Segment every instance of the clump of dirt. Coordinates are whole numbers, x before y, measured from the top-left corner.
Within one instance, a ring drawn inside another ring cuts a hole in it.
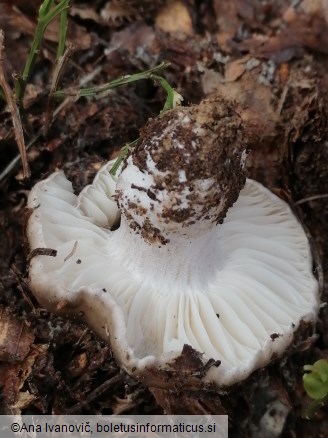
[[[237,199],[240,191],[245,182],[244,167],[247,151],[255,139],[252,126],[245,126],[232,104],[217,94],[195,106],[177,108],[166,112],[156,119],[151,119],[142,130],[139,143],[132,151],[131,156],[123,168],[123,180],[126,167],[133,164],[138,168],[141,175],[146,174],[154,182],[148,187],[139,187],[133,183],[128,186],[138,191],[144,191],[151,201],[151,209],[156,213],[156,222],[167,224],[171,223],[181,224],[181,230],[201,221],[215,224],[222,223],[227,211]],[[148,217],[142,224],[138,224],[133,220],[130,226],[139,230],[147,241],[159,240],[162,245],[169,240],[161,234],[161,230],[153,225]],[[140,208],[139,204],[125,201],[127,194],[119,189],[117,197],[126,217],[131,219],[132,210],[139,212]]]

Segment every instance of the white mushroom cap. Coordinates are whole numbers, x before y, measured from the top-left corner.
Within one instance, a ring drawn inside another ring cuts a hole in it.
[[[151,365],[164,365],[179,355],[186,344],[203,354],[204,361],[213,358],[221,361],[220,367],[211,367],[204,379],[225,387],[244,379],[254,370],[269,363],[273,356],[282,354],[292,340],[302,321],[314,322],[319,304],[317,280],[313,277],[311,253],[305,232],[287,204],[257,182],[248,179],[237,200],[227,211],[223,224],[218,224],[212,219],[221,215],[213,212],[211,203],[205,226],[197,233],[197,220],[182,227],[182,233],[178,235],[179,221],[163,222],[163,203],[168,202],[166,196],[151,208],[155,196],[147,197],[147,190],[154,189],[154,164],[148,160],[148,173],[135,168],[136,156],[132,154],[125,164],[118,181],[118,202],[123,213],[120,226],[114,231],[110,230],[119,212],[114,200],[116,180],[109,173],[112,163],[105,165],[99,172],[93,185],[86,187],[79,196],[74,195],[71,185],[62,172],[57,172],[35,186],[31,192],[28,205],[33,211],[28,223],[27,233],[31,249],[50,248],[57,250],[57,256],[35,255],[30,261],[30,285],[43,306],[54,310],[63,299],[75,313],[83,311],[87,321],[99,334],[110,341],[116,358],[129,371],[141,372]],[[244,155],[240,153],[233,165],[242,168]],[[140,200],[136,195],[131,183],[139,187]],[[159,239],[155,228],[160,230],[165,239]],[[202,207],[193,210],[199,215]],[[185,193],[180,191],[181,201]]]

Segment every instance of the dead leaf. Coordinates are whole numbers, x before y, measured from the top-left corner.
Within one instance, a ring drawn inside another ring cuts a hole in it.
[[[328,3],[324,0],[303,0],[300,5],[300,9],[306,14],[311,15],[321,14],[323,10],[325,3]]]
[[[321,17],[309,17],[298,15],[298,17],[279,33],[274,36],[270,37],[255,36],[242,42],[237,44],[232,44],[239,50],[243,52],[247,51],[254,56],[271,60],[278,64],[287,62],[294,58],[299,58],[303,56],[305,49],[324,53],[328,53],[328,27],[326,21]]]
[[[19,392],[18,395],[17,399],[12,407],[12,410],[15,412],[19,412],[19,413],[24,409],[28,408],[35,399],[36,397],[27,391],[24,392]]]
[[[154,1],[144,0],[112,0],[106,3],[100,13],[102,18],[107,21],[111,24],[122,24],[122,22],[148,18],[154,18],[157,12],[168,0],[158,0]]]
[[[283,85],[281,86],[285,86],[288,80],[289,74],[289,67],[287,63],[284,63],[280,65],[279,71],[279,75],[280,83]]]
[[[114,3],[111,3],[107,2],[104,7],[101,11],[101,16],[104,21],[107,21],[111,23],[109,24],[119,24],[125,20],[127,19],[130,20],[133,16],[133,11],[132,11],[128,8],[124,8],[121,6]]]
[[[0,27],[3,28],[6,33],[6,38],[11,39],[18,39],[20,35],[25,34],[33,35],[35,28],[35,23],[29,18],[25,15],[17,8],[11,7],[13,6],[4,5],[0,5]]]
[[[26,380],[32,372],[34,364],[39,360],[46,355],[47,349],[47,345],[33,345],[27,357],[20,363],[13,363],[15,364],[6,363],[0,364],[0,382],[2,401],[5,406],[6,413],[14,415],[15,414],[20,414],[22,408],[28,407],[32,401],[36,398],[27,391],[21,391]]]
[[[72,359],[67,366],[67,371],[70,377],[75,378],[80,376],[84,373],[87,366],[89,362],[88,357],[86,352],[83,352]]]
[[[126,51],[130,56],[137,51],[141,51],[140,48],[145,52],[145,48],[151,47],[155,42],[155,34],[153,29],[149,26],[141,22],[137,22],[122,30],[114,33],[111,43],[112,44],[112,48],[111,52],[119,50]]]
[[[247,66],[246,64],[250,59],[250,55],[247,55],[243,57],[232,61],[227,63],[225,67],[225,78],[226,82],[233,82],[240,78],[245,72],[247,70]]]
[[[165,8],[161,9],[156,18],[155,22],[155,26],[159,29],[165,32],[173,34],[182,33],[188,35],[192,35],[193,31],[192,20],[188,8],[181,1],[177,1],[168,4]]]
[[[83,20],[90,20],[95,22],[99,24],[103,22],[103,21],[99,15],[95,10],[95,9],[87,7],[80,7],[72,5],[69,10],[69,15],[74,17],[75,16],[76,16]]]
[[[234,37],[240,25],[240,20],[237,14],[237,5],[235,1],[223,2],[220,0],[216,0],[214,3],[214,9],[216,14],[217,20],[217,24],[219,28],[218,38],[219,42],[223,45],[228,40]]]
[[[19,320],[7,310],[4,306],[0,306],[0,361],[7,361],[10,363],[19,362],[23,361],[29,352],[34,339],[34,333],[25,323]]]
[[[204,67],[202,69],[204,73],[201,77],[201,81],[204,94],[207,95],[211,93],[215,92],[222,83],[224,79],[221,73],[217,72],[212,69],[208,69]]]

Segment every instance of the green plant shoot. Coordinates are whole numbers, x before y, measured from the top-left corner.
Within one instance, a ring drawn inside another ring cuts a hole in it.
[[[39,12],[37,28],[35,33],[30,51],[23,71],[21,76],[15,75],[15,83],[16,97],[17,101],[21,101],[24,96],[25,90],[30,73],[34,65],[41,46],[44,32],[49,24],[57,15],[61,14],[61,34],[59,40],[59,48],[58,50],[63,52],[63,45],[66,38],[66,34],[67,16],[65,11],[67,11],[69,0],[61,0],[58,4],[54,4],[54,0],[45,0],[40,7]],[[60,55],[60,52],[57,54]]]
[[[326,403],[328,398],[328,359],[320,359],[312,365],[305,365],[303,370],[307,372],[303,376],[303,385],[305,390],[309,397],[310,397],[314,400],[304,413],[306,418],[311,418],[319,407]]]
[[[145,72],[138,73],[134,75],[131,75],[125,78],[130,82],[133,82],[137,80],[144,79],[151,79],[158,83],[167,92],[167,97],[161,112],[162,113],[170,109],[174,109],[176,106],[180,105],[183,98],[164,78],[153,73],[154,69],[152,69]],[[118,157],[110,171],[111,175],[115,175],[119,167],[124,159],[127,155],[131,148],[133,146],[138,142],[139,138],[132,142],[124,145]],[[120,78],[122,79],[115,80],[115,86],[122,85],[124,82],[124,78]],[[163,63],[156,68],[159,68],[167,65],[168,64]]]

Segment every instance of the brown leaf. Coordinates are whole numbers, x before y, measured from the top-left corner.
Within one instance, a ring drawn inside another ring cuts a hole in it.
[[[76,16],[83,20],[90,20],[95,22],[99,24],[103,22],[103,21],[100,16],[95,10],[95,9],[87,7],[80,7],[72,5],[69,10],[69,15],[72,16]]]
[[[299,14],[297,19],[289,23],[287,27],[275,36],[262,38],[264,37],[255,36],[236,45],[239,50],[248,52],[255,56],[269,59],[279,64],[289,61],[294,58],[299,58],[304,54],[304,50],[308,49],[319,52],[328,53],[328,27],[326,21],[321,17],[305,17]]]
[[[89,361],[88,358],[87,354],[88,353],[84,352],[74,357],[67,366],[67,372],[69,376],[75,378],[80,376],[84,373]]]
[[[112,39],[111,43],[114,50],[125,50],[131,57],[138,50],[147,48],[152,46],[155,42],[155,34],[153,29],[149,26],[141,22],[137,22],[139,23],[134,23],[130,26],[122,30],[114,33]]]
[[[0,379],[1,397],[3,406],[1,408],[2,413],[12,413],[11,407],[16,401],[19,389],[20,381],[19,375],[20,373],[20,365],[18,364],[13,365],[3,364],[0,363]]]
[[[0,5],[0,28],[4,28],[8,40],[17,39],[23,34],[33,36],[35,32],[37,24],[37,20],[36,16],[31,17],[22,13],[20,9],[6,5]],[[91,36],[83,27],[76,24],[73,20],[69,19],[68,28],[68,39],[73,42],[75,48],[83,50],[90,48],[92,40]],[[57,17],[51,21],[46,30],[44,36],[46,40],[56,43],[58,42],[59,26],[60,17]]]
[[[201,82],[204,94],[207,95],[216,91],[222,83],[224,79],[221,73],[217,72],[212,69],[209,69],[204,67],[202,68],[203,74],[201,77]]]
[[[14,404],[11,408],[13,412],[21,412],[23,409],[28,408],[35,399],[35,396],[31,394],[27,391],[23,392],[19,392],[18,395],[17,399]]]
[[[151,387],[150,390],[157,402],[162,408],[165,414],[182,415],[208,415],[212,414],[219,415],[225,415],[226,412],[221,403],[219,394],[211,391],[183,391],[179,392],[175,391],[169,391],[164,389]]]
[[[5,5],[0,5],[0,27],[3,28],[6,33],[7,39],[18,39],[20,35],[25,34],[33,35],[35,28],[35,23],[18,9],[11,6]]]
[[[214,3],[214,9],[216,14],[217,20],[217,24],[219,28],[218,39],[220,44],[224,44],[228,39],[233,38],[237,31],[240,25],[240,20],[237,14],[237,5],[235,1],[224,2],[220,0],[216,0]]]
[[[232,61],[227,63],[225,69],[225,78],[226,82],[231,82],[235,81],[242,76],[245,72],[247,68],[247,64],[246,66],[247,61],[251,58],[249,55],[247,55],[243,57]]]
[[[188,35],[192,35],[193,33],[192,20],[189,12],[187,7],[181,1],[175,1],[170,3],[159,12],[156,18],[155,24],[157,28],[165,32],[172,33],[182,33]]]
[[[0,306],[0,361],[7,361],[10,363],[19,362],[23,361],[29,352],[34,339],[33,331],[23,322],[19,320],[13,315],[4,306]]]
[[[28,355],[22,363],[13,363],[15,364],[6,363],[0,364],[0,383],[2,400],[5,412],[9,414],[20,414],[22,409],[28,407],[35,397],[26,391],[21,391],[26,380],[30,375],[36,362],[46,355],[47,349],[47,345],[33,345]]]

